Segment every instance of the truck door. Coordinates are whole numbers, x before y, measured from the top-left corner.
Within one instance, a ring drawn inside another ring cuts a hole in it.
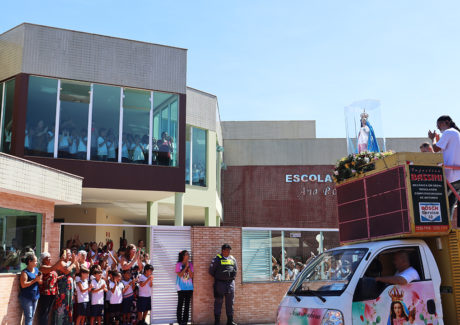
[[[424,270],[419,246],[405,246],[396,248],[386,249],[380,252],[371,262],[362,277],[359,281],[354,294],[352,308],[352,314],[353,324],[370,324],[374,325],[378,324],[391,325],[414,324],[438,324],[435,303],[435,291],[433,283],[429,277],[429,273]],[[391,284],[387,284],[375,280],[375,277],[379,277],[394,276],[397,271],[393,263],[397,254],[406,256],[409,260],[410,265],[418,274],[421,280],[415,280],[405,285]]]

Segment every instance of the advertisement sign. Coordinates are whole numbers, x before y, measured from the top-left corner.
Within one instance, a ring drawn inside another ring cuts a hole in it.
[[[449,227],[449,223],[444,183],[443,167],[433,166],[421,166],[409,165],[410,182],[411,186],[415,228],[415,232],[438,232],[447,231]]]

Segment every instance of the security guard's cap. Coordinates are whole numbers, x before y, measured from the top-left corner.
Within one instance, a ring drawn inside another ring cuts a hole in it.
[[[230,245],[228,243],[224,243],[226,244],[223,244],[221,249],[223,250],[230,249],[231,250],[232,249]]]

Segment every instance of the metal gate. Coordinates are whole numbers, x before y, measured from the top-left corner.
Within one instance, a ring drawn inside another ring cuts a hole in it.
[[[191,227],[159,226],[154,226],[151,228],[150,251],[151,262],[155,269],[154,274],[151,315],[151,324],[163,324],[167,323],[171,324],[176,322],[177,295],[175,266],[178,258],[178,253],[182,250],[186,250],[191,251]]]

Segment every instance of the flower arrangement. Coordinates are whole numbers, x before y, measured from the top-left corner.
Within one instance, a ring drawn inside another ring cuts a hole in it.
[[[337,161],[334,171],[333,176],[335,182],[339,183],[347,179],[355,176],[375,169],[375,164],[372,162],[394,154],[394,151],[380,152],[369,152],[365,151],[358,154],[351,154]]]

